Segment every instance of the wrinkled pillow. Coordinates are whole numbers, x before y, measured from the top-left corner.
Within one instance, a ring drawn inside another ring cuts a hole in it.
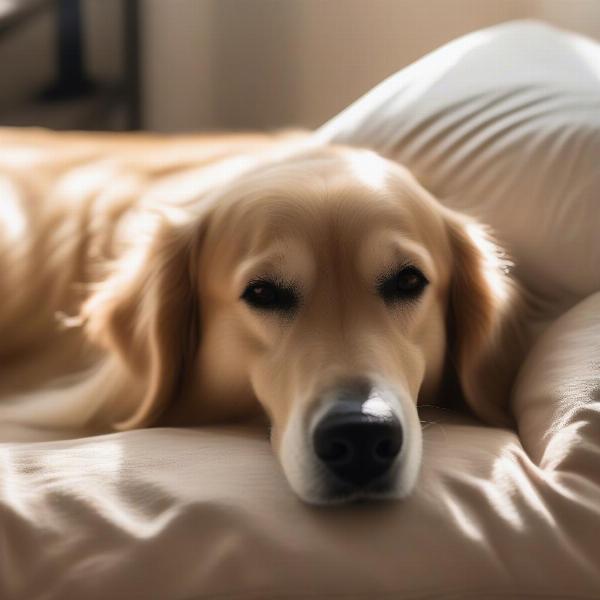
[[[368,146],[407,165],[430,191],[447,205],[475,216],[490,225],[517,265],[514,272],[534,293],[556,307],[556,315],[600,287],[600,45],[584,37],[535,22],[524,21],[505,24],[469,34],[442,47],[384,81],[321,128],[316,134],[324,141]]]

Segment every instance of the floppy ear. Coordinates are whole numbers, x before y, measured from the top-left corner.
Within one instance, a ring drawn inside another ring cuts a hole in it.
[[[198,310],[195,289],[195,260],[199,247],[201,231],[198,221],[184,225],[171,222],[163,216],[155,216],[150,237],[135,241],[137,246],[116,263],[113,274],[103,281],[82,309],[86,330],[91,339],[117,355],[131,380],[130,392],[141,389],[142,393],[134,413],[125,420],[112,425],[119,430],[151,425],[181,388],[187,367],[193,359],[198,343]]]
[[[451,282],[448,321],[448,335],[450,355],[466,402],[475,413],[486,422],[497,425],[511,425],[508,405],[513,381],[521,355],[523,328],[519,326],[518,318],[520,305],[519,290],[508,275],[508,261],[483,226],[448,209],[444,210],[453,258],[453,269]]]

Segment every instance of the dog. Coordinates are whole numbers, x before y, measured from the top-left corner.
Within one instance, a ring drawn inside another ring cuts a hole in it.
[[[313,504],[333,504],[361,498],[406,498],[414,488],[422,459],[422,440],[417,405],[446,403],[460,397],[485,423],[510,425],[507,400],[523,350],[519,288],[510,278],[508,260],[481,224],[442,205],[403,167],[368,150],[317,144],[308,135],[193,137],[71,135],[6,130],[0,137],[0,384],[0,420],[44,428],[75,429],[91,434],[159,425],[186,426],[239,420],[263,413],[269,417],[272,445],[289,483],[300,499]]]

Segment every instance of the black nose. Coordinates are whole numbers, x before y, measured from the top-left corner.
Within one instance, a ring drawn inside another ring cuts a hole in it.
[[[313,441],[315,453],[329,471],[343,481],[358,486],[363,486],[383,475],[389,469],[401,450],[403,437],[401,424],[391,410],[378,414],[363,413],[361,403],[351,402],[340,402],[326,413],[314,430]]]

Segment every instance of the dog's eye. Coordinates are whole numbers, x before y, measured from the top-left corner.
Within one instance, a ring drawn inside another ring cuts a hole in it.
[[[298,297],[294,289],[271,281],[257,280],[249,283],[240,298],[253,308],[265,310],[289,312],[293,310],[298,304]]]
[[[408,266],[403,268],[392,276],[387,276],[378,284],[377,289],[379,294],[386,302],[391,303],[398,301],[414,299],[420,295],[429,282],[420,270],[412,266]]]

